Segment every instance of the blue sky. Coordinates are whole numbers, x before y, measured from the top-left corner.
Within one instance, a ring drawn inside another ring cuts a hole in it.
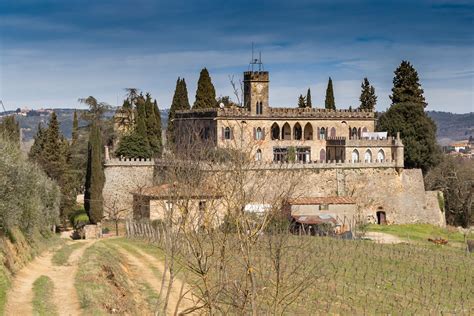
[[[161,108],[169,108],[177,77],[184,77],[187,81],[190,100],[194,100],[197,79],[201,68],[208,67],[218,95],[233,95],[228,76],[239,78],[248,67],[253,41],[256,51],[261,51],[265,69],[270,71],[270,105],[275,106],[296,106],[298,95],[311,88],[314,106],[323,106],[328,76],[333,78],[337,107],[357,107],[361,80],[366,76],[375,87],[378,98],[377,110],[388,108],[394,70],[404,58],[411,61],[418,71],[429,109],[462,113],[474,110],[474,3],[470,1],[303,1],[221,1],[83,0],[1,0],[0,5],[0,98],[10,110],[19,107],[81,107],[76,99],[90,95],[114,105],[123,98],[125,87],[136,87],[149,92],[157,99]]]

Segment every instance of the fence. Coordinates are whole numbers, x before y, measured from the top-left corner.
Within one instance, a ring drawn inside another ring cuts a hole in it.
[[[158,243],[161,241],[162,235],[158,227],[154,227],[150,221],[143,221],[126,220],[126,234],[127,238],[145,240],[149,242]]]

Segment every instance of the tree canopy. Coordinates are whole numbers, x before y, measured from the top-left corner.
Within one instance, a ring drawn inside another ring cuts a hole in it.
[[[392,104],[402,103],[404,102],[418,104],[422,105],[424,107],[428,106],[423,95],[424,92],[419,81],[418,73],[409,61],[404,60],[400,65],[395,71],[395,75],[393,81],[392,95],[390,97]]]
[[[298,108],[305,108],[306,106],[306,100],[304,96],[300,94],[300,96],[298,98]]]
[[[197,109],[214,108],[218,106],[216,100],[216,94],[215,89],[212,83],[208,70],[205,68],[201,70],[196,93],[196,98],[192,109]]]
[[[311,92],[310,88],[308,88],[306,98],[306,107],[308,108],[312,108],[312,103]]]
[[[364,78],[363,83],[362,81],[361,87],[360,104],[359,109],[365,110],[368,111],[374,111],[376,104],[377,100],[377,96],[375,94],[375,88],[371,85],[370,84],[367,78]]]
[[[326,91],[325,106],[326,109],[330,109],[334,110],[336,109],[335,102],[333,87],[332,80],[329,76],[329,78],[328,83]]]
[[[19,146],[20,144],[20,129],[19,124],[15,119],[14,115],[11,115],[6,117],[1,121],[0,122],[0,136]]]

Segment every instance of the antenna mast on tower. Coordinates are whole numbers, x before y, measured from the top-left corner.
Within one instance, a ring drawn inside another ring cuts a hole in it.
[[[259,58],[254,58],[254,44],[252,41],[252,58],[249,67],[253,73],[253,70],[254,72],[256,67],[258,64],[258,71],[262,71],[263,69],[263,64],[261,60],[261,52],[259,52]]]

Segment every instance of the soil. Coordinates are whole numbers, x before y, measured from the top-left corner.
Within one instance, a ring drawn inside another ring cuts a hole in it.
[[[139,256],[137,256],[123,249],[119,249],[120,253],[125,257],[134,270],[139,272],[140,277],[144,280],[158,293],[160,292],[162,278],[155,275],[150,267],[151,266],[157,269],[162,275],[165,269],[164,264],[159,260],[150,255],[145,252],[138,249],[134,249],[138,252]],[[190,294],[191,292],[188,286],[178,279],[174,278],[169,298],[167,309],[167,315],[175,315],[176,306],[179,305],[177,315],[180,315],[181,312],[189,308],[196,306],[196,299]],[[168,273],[165,279],[165,285],[167,285],[169,281]],[[164,286],[164,296],[167,290],[167,286]]]
[[[367,232],[364,237],[372,240],[378,243],[389,244],[395,244],[407,242],[403,240],[396,236],[390,234],[379,232]]]
[[[51,261],[54,252],[49,251],[35,259],[16,274],[12,282],[11,289],[7,295],[7,301],[5,311],[5,315],[33,315],[33,310],[32,304],[33,296],[32,286],[36,279],[43,275],[50,277],[54,284],[53,304],[55,304],[60,315],[81,315],[80,305],[74,285],[74,279],[77,271],[79,258],[81,257],[86,248],[90,246],[94,241],[74,241],[84,243],[84,246],[77,249],[71,254],[68,260],[68,264],[63,266],[54,266]]]

